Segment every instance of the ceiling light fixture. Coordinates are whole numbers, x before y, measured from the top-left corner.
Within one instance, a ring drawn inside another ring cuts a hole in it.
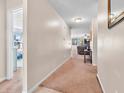
[[[74,21],[72,22],[80,23],[84,21],[85,19],[80,17],[76,17],[72,19]]]

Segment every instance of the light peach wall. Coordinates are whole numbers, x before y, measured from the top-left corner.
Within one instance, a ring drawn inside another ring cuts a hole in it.
[[[111,29],[108,29],[107,24],[107,6],[107,0],[99,0],[98,15],[98,74],[102,84],[103,88],[105,92],[106,93],[124,93],[124,60],[124,27],[124,21],[117,25]],[[119,2],[121,0],[117,1]]]
[[[5,79],[6,75],[5,71],[6,73],[6,65],[5,67],[6,63],[6,34],[5,36],[6,32],[6,28],[5,30],[6,26],[5,27],[6,23],[5,25],[6,18],[5,20],[6,16],[6,15],[5,11],[6,13],[5,8],[6,10],[5,6],[6,8],[5,2],[6,4],[5,0],[0,0],[0,82]]]
[[[70,52],[71,48],[69,44],[71,44],[70,41],[71,41],[69,31],[69,29],[63,20],[50,5],[47,0],[28,0],[27,5],[27,43],[28,49],[27,47],[28,69],[28,90],[32,88],[42,80],[51,72],[58,66],[63,63],[66,59],[70,57]]]

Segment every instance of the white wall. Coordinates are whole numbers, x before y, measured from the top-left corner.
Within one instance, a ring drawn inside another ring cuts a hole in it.
[[[97,33],[98,29],[97,18],[94,18],[92,21],[92,27],[91,25],[92,30],[91,28],[92,34],[92,39],[91,43],[92,51],[92,63],[95,65],[97,65]]]
[[[69,30],[64,21],[63,20],[49,4],[47,0],[28,0],[27,3],[27,46],[29,47],[27,47],[28,69],[28,90],[35,86],[38,83],[42,80],[52,71],[58,66],[64,62],[70,55],[71,46],[67,44],[71,44],[70,41],[71,41],[70,37]]]
[[[71,38],[83,37],[81,36],[85,33],[89,33],[90,32],[90,28],[88,32],[88,29],[79,28],[81,29],[76,28],[72,28],[71,31]]]
[[[5,0],[0,0],[0,82],[4,80],[6,76],[6,34],[5,36],[6,32],[6,31],[5,27],[6,28],[5,23],[6,19],[5,21],[6,15],[5,11],[6,13],[5,8],[6,10],[5,6],[6,8],[5,2],[6,4]]]
[[[6,0],[7,2],[7,9],[13,9],[22,7],[22,1],[24,0]]]
[[[105,93],[124,93],[124,60],[124,27],[124,21],[117,25],[111,29],[108,29],[107,20],[107,2],[109,0],[99,0],[98,15],[98,74],[102,83],[102,84],[104,88]],[[117,1],[119,2],[121,0]]]

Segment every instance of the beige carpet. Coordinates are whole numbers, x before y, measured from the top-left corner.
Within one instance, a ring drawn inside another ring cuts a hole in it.
[[[59,91],[63,93],[102,93],[102,92],[96,77],[97,71],[96,67],[93,66],[89,64],[84,64],[83,61],[83,57],[79,56],[77,57],[72,58],[67,62],[53,74],[45,81],[43,83],[41,86],[42,86],[55,90]]]
[[[38,87],[36,91],[32,93],[61,93],[63,92],[59,92],[48,88],[42,87]]]

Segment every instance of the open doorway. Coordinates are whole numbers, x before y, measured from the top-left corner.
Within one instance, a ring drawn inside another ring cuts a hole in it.
[[[24,70],[24,56],[23,58],[24,53],[23,44],[24,44],[23,40],[24,42],[23,34],[24,30],[23,32],[23,8],[15,8],[17,9],[13,9],[9,11],[8,10],[7,17],[7,30],[8,28],[7,33],[7,57],[8,55],[7,60],[7,80],[9,80],[12,84],[13,82],[13,86],[17,86],[17,90],[18,89],[19,93],[22,93],[23,88]],[[14,90],[12,91],[18,91],[16,90]]]
[[[17,70],[21,70],[23,67],[23,9],[21,8],[17,9],[12,11],[12,29],[11,34],[12,32],[12,38],[11,43],[12,41],[13,47],[12,46],[13,50],[12,48],[13,58],[13,71],[16,72]]]

